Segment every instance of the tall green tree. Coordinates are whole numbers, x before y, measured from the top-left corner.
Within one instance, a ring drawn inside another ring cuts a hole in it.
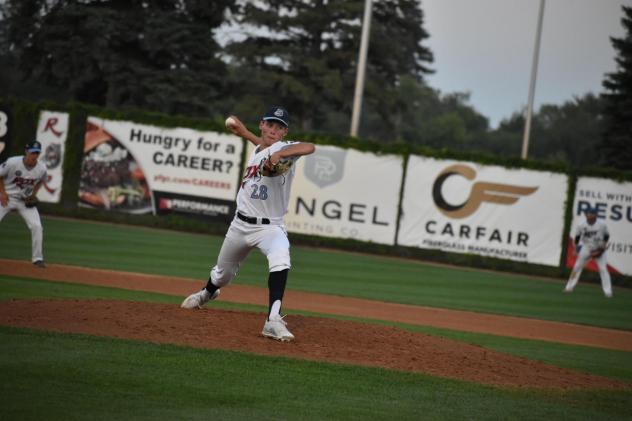
[[[539,110],[535,119],[536,123],[532,131],[529,155],[534,158],[543,160],[567,162],[576,167],[594,166],[598,164],[596,159],[599,155],[599,143],[604,129],[602,116],[603,112],[603,102],[599,97],[590,93],[581,97],[577,97],[560,105],[543,105]]]
[[[293,119],[303,130],[321,130],[340,133],[348,132],[352,106],[364,4],[363,0],[313,0],[272,0],[265,2],[246,2],[234,17],[237,24],[250,29],[245,38],[230,40],[226,51],[233,68],[233,81],[236,97],[245,99],[234,103],[235,109],[252,110],[253,101],[247,99],[248,95],[258,97],[260,102],[285,104],[289,109]],[[396,91],[403,75],[409,75],[420,81],[431,70],[427,67],[432,60],[431,51],[421,43],[429,36],[423,28],[423,13],[416,0],[385,0],[375,3],[372,21],[364,106],[365,115],[376,114],[382,121],[382,128],[379,133],[362,131],[362,135],[378,138],[395,128],[403,104],[397,102]]]
[[[624,16],[621,21],[627,34],[622,38],[611,38],[611,42],[617,53],[616,61],[617,71],[607,74],[603,82],[603,86],[607,91],[602,95],[605,100],[605,113],[607,124],[602,144],[603,155],[605,164],[614,167],[628,170],[632,169],[632,7],[622,6]]]
[[[480,150],[504,157],[515,157],[520,156],[525,121],[524,112],[514,112],[511,116],[501,121],[498,128],[489,132],[487,136],[482,140]]]
[[[598,164],[596,158],[599,154],[599,145],[604,126],[603,116],[604,102],[601,97],[589,93],[574,98],[560,105],[544,104],[533,115],[529,149],[529,156],[539,160],[557,162],[564,162],[576,167],[594,166]],[[485,142],[481,145],[483,150],[504,156],[519,156],[521,147],[525,120],[523,112],[516,112],[509,118],[502,121],[497,129],[489,133]]]
[[[395,128],[392,132],[396,139],[411,144],[421,145],[434,148],[445,148],[457,150],[475,150],[488,130],[488,120],[468,104],[470,94],[464,93],[454,93],[444,94],[409,76],[402,76],[397,86],[395,98],[397,104],[401,104]],[[370,115],[365,124],[369,132],[378,132],[383,123],[383,119],[378,115]]]
[[[223,22],[225,10],[234,5],[235,0],[220,0],[209,2],[194,0],[8,0],[1,7],[8,26],[8,42],[14,47],[15,57],[25,78],[63,89],[74,99],[106,106],[131,106],[171,113],[203,114],[208,111],[210,102],[223,96],[223,77],[226,65],[218,57],[219,45],[213,40],[213,30]]]

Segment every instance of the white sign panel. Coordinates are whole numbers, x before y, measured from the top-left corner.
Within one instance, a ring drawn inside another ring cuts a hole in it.
[[[352,239],[392,245],[395,237],[398,202],[403,170],[402,157],[391,155],[380,156],[370,153],[330,146],[318,146],[314,154],[301,158],[298,162],[288,212],[285,218],[288,231],[297,233],[329,237]]]
[[[123,121],[111,121],[89,116],[87,123],[79,192],[80,205],[136,213],[149,213],[183,212],[228,218],[234,213],[234,200],[239,184],[239,172],[243,141],[234,135],[212,132],[203,132],[185,128],[164,128]]]
[[[487,256],[497,258],[554,266],[558,266],[560,262],[564,220],[564,206],[568,184],[567,175],[521,169],[509,169],[497,166],[486,166],[473,163],[410,156],[405,184],[398,240],[399,245]]]
[[[606,257],[609,271],[632,276],[632,182],[617,182],[613,180],[588,177],[580,177],[577,182],[573,207],[573,217],[569,234],[569,249],[567,261],[567,266],[572,267],[576,258],[573,252],[573,237],[578,224],[585,221],[584,211],[590,207],[596,208],[598,218],[603,220],[607,225],[610,236]],[[595,261],[590,261],[586,267],[597,272]]]
[[[63,112],[41,111],[37,128],[36,138],[42,145],[42,151],[39,158],[47,167],[47,179],[39,190],[37,196],[40,201],[44,202],[59,203],[61,195],[63,178],[63,162],[65,154],[65,145],[67,137],[69,124],[69,117],[68,113]]]

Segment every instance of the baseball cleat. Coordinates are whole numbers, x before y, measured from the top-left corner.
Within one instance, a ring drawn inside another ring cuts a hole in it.
[[[216,290],[212,296],[204,287],[203,289],[187,297],[181,304],[181,308],[191,309],[200,308],[209,301],[217,298],[220,293],[220,289]]]
[[[45,268],[46,266],[43,260],[38,260],[34,262],[33,261],[33,265],[39,268]]]
[[[280,315],[273,316],[265,322],[262,332],[263,336],[284,342],[293,340],[295,338],[293,334],[286,328],[286,323]]]

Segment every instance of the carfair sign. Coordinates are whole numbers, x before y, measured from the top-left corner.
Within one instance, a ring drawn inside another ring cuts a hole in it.
[[[402,179],[402,157],[389,155],[383,156],[329,146],[317,146],[315,153],[302,158],[298,162],[288,212],[285,218],[287,229],[291,232],[328,237],[346,238],[391,245],[394,244],[399,193]]]
[[[89,117],[87,123],[79,192],[80,205],[133,213],[156,213],[179,212],[213,216],[229,219],[234,212],[234,202],[239,180],[239,167],[243,145],[243,141],[236,136],[212,132],[202,132],[184,128],[163,128],[122,121],[112,121]]]
[[[607,259],[609,272],[632,275],[632,182],[617,182],[612,180],[587,177],[580,177],[577,182],[573,207],[573,217],[569,234],[569,249],[567,255],[567,266],[572,267],[575,261],[573,238],[577,225],[585,220],[584,211],[591,206],[597,209],[599,219],[603,219],[607,226],[610,234],[607,251]],[[586,267],[594,271],[598,270],[594,261],[590,261]]]
[[[520,169],[511,169],[495,166],[487,166],[471,163],[410,156],[405,184],[398,241],[400,245],[487,256],[497,258],[556,266],[560,263],[564,218],[564,205],[568,184],[566,175]]]
[[[60,200],[63,178],[63,162],[65,154],[65,145],[67,137],[69,120],[69,115],[63,112],[41,111],[40,113],[37,131],[36,138],[42,145],[42,151],[39,159],[47,166],[47,179],[39,190],[37,196],[40,201],[45,202],[58,203]]]

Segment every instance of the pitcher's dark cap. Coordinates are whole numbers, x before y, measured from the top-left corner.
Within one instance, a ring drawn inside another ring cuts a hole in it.
[[[286,109],[282,107],[278,106],[273,106],[266,112],[262,118],[262,120],[267,121],[277,121],[286,127],[289,127],[289,115]]]
[[[25,150],[31,153],[33,153],[37,152],[37,153],[41,152],[41,143],[36,140],[29,143],[25,146]]]

